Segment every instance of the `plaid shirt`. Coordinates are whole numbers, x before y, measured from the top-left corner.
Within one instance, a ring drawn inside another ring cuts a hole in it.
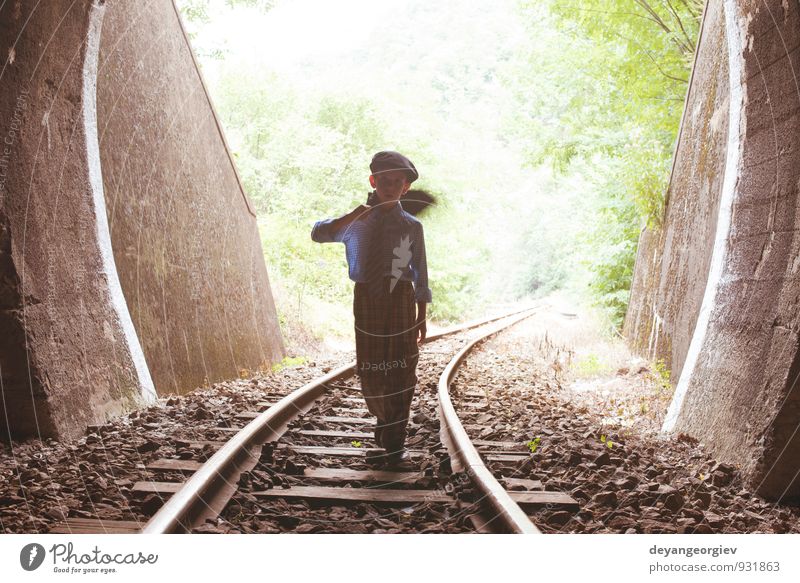
[[[315,222],[311,234],[312,240],[319,243],[332,242],[341,242],[345,244],[350,279],[356,282],[367,282],[366,270],[373,230],[378,229],[381,236],[379,242],[383,249],[385,270],[383,275],[414,282],[415,302],[432,302],[432,293],[429,287],[423,228],[420,221],[402,209],[399,203],[386,212],[368,211],[365,215],[338,232],[332,232],[330,225],[335,219],[327,219]]]

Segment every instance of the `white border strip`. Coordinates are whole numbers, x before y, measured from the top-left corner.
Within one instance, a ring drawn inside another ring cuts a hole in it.
[[[109,304],[116,315],[137,374],[139,389],[145,402],[154,402],[157,397],[150,373],[122,291],[114,258],[106,210],[97,127],[96,88],[100,41],[105,7],[94,0],[89,15],[90,20],[88,29],[86,54],[83,65],[83,120],[86,143],[89,180],[94,206],[97,242],[108,288]]]
[[[710,317],[717,305],[719,288],[728,252],[728,238],[731,224],[732,208],[741,162],[741,143],[740,138],[743,95],[741,61],[743,57],[742,44],[737,24],[736,0],[723,0],[725,16],[729,71],[729,123],[725,171],[719,206],[719,211],[712,257],[705,291],[695,328],[676,389],[662,426],[662,432],[670,432],[674,431],[689,386],[691,382],[708,333]]]

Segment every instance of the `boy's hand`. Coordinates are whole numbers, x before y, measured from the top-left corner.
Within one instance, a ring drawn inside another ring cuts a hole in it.
[[[422,343],[426,337],[426,320],[423,316],[422,320],[418,319],[416,325],[418,328],[419,334],[418,343]]]
[[[364,218],[371,207],[364,205],[359,205],[348,214],[347,214],[334,221],[331,226],[331,227],[335,233],[347,227],[356,220]]]
[[[417,327],[419,336],[418,343],[421,343],[425,340],[427,331],[426,326],[426,310],[427,304],[424,302],[417,302],[417,317],[415,325]]]

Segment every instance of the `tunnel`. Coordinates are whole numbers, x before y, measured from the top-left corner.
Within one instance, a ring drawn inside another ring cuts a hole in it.
[[[174,4],[170,0],[18,1],[0,6],[0,40],[7,58],[0,74],[0,370],[3,435],[75,436],[91,424],[173,393],[268,366],[282,357],[284,350],[253,209],[242,185]],[[720,458],[741,466],[760,495],[777,499],[800,498],[800,389],[796,388],[800,372],[797,210],[800,166],[797,137],[800,123],[800,18],[797,1],[709,0],[706,5],[661,225],[642,230],[624,332],[629,342],[650,359],[663,359],[677,385],[664,430],[666,436],[697,438]]]

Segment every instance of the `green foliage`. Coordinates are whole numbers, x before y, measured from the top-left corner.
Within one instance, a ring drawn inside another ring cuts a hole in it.
[[[575,373],[579,376],[583,377],[596,376],[607,370],[607,366],[601,362],[600,358],[595,354],[589,354],[580,358],[575,362],[574,367]]]
[[[678,126],[698,12],[695,0],[679,0],[653,8],[644,0],[547,0],[437,3],[409,0],[385,13],[403,34],[388,34],[380,24],[358,45],[305,52],[313,37],[296,48],[304,56],[286,60],[288,49],[271,54],[252,50],[259,38],[238,44],[239,37],[297,9],[288,2],[272,12],[273,0],[179,0],[245,188],[257,208],[264,252],[274,289],[280,290],[279,316],[286,335],[298,332],[294,325],[317,307],[328,315],[348,313],[353,291],[341,245],[318,245],[309,239],[314,221],[344,214],[367,199],[369,159],[379,149],[398,149],[410,156],[422,173],[418,186],[438,193],[437,205],[423,216],[433,301],[427,315],[441,321],[459,320],[491,303],[545,294],[563,287],[587,287],[619,326],[626,311],[638,234],[643,224],[659,224],[674,139]],[[352,8],[343,4],[336,15]],[[229,27],[220,36],[217,25]]]
[[[574,71],[573,79],[593,87],[593,91],[578,99],[584,107],[572,107],[567,115],[573,128],[594,128],[600,130],[618,127],[628,131],[638,127],[659,138],[667,149],[671,148],[687,87],[702,2],[693,0],[671,2],[667,0],[586,0],[578,4],[568,0],[551,0],[550,8],[555,17],[554,23],[567,38],[592,52],[580,54],[584,62]],[[599,105],[586,107],[585,99]],[[624,140],[627,132],[614,132]]]
[[[178,0],[177,4],[182,14],[189,22],[196,23],[207,23],[211,21],[209,16],[211,0]],[[256,8],[265,12],[270,10],[276,5],[276,0],[225,0],[224,4],[227,8],[244,7]]]
[[[381,143],[384,130],[372,104],[365,100],[342,95],[299,95],[296,90],[272,74],[244,76],[244,71],[227,71],[218,84],[224,118],[236,153],[236,158],[245,186],[261,213],[289,218],[296,224],[326,215],[340,215],[366,199],[368,171],[366,167],[371,156]]]
[[[537,437],[532,440],[528,441],[526,444],[526,446],[530,452],[531,453],[535,453],[540,445],[541,443],[541,437]]]
[[[667,366],[664,359],[659,359],[654,363],[654,367],[656,374],[656,379],[661,389],[668,392],[672,392],[671,379],[671,372]]]
[[[290,296],[300,293],[343,303],[352,299],[352,282],[348,279],[343,247],[339,245],[320,245],[311,241],[310,230],[315,220],[339,216],[366,200],[368,189],[368,163],[374,152],[385,148],[387,128],[374,102],[340,93],[300,94],[275,75],[245,75],[235,70],[226,73],[219,82],[220,106],[242,180],[259,212],[263,246],[270,270],[285,283]],[[488,257],[487,249],[464,244],[458,239],[440,240],[426,222],[430,282],[436,301],[429,314],[440,319],[459,319],[477,292],[476,283]],[[447,255],[452,245],[452,257],[462,256],[464,260],[437,268],[435,257]]]
[[[630,284],[633,274],[640,219],[635,203],[628,190],[619,188],[627,174],[635,175],[636,170],[628,166],[619,158],[606,165],[608,174],[596,183],[597,191],[592,204],[596,222],[589,225],[579,238],[583,251],[583,262],[591,276],[589,287],[597,304],[604,308],[615,326],[620,327],[626,311],[629,297]]]
[[[576,3],[571,0],[552,0],[545,2],[523,2],[523,12],[537,31],[545,21],[549,27],[545,37],[530,45],[527,68],[520,71],[515,85],[523,114],[515,119],[515,131],[531,136],[527,156],[530,164],[550,163],[557,174],[583,174],[593,191],[587,202],[588,219],[578,238],[584,265],[590,275],[589,289],[594,300],[605,309],[614,324],[619,327],[626,311],[640,227],[660,225],[670,165],[688,81],[702,5],[701,1],[592,0]],[[556,58],[551,47],[570,47]]]
[[[179,0],[178,5],[183,16],[187,20],[192,23],[207,23],[211,20],[208,13],[209,5],[209,0]]]
[[[254,67],[251,61],[226,56],[224,66],[213,66],[210,85],[245,188],[258,211],[263,246],[271,278],[277,281],[285,299],[277,308],[288,334],[291,320],[304,316],[304,307],[324,301],[346,307],[352,300],[352,283],[348,278],[343,246],[335,244],[320,245],[309,240],[314,221],[340,216],[365,201],[368,190],[368,164],[374,151],[390,148],[406,152],[421,171],[419,186],[437,193],[437,205],[423,216],[433,301],[427,315],[442,322],[460,320],[485,303],[508,299],[516,288],[525,294],[529,288],[554,289],[564,280],[563,273],[542,276],[540,272],[551,271],[563,249],[551,234],[548,245],[540,244],[538,275],[530,275],[533,285],[520,285],[516,274],[525,263],[519,258],[525,251],[521,239],[510,239],[507,254],[497,249],[501,239],[530,227],[528,205],[511,196],[519,182],[517,162],[511,157],[491,99],[504,98],[495,50],[511,54],[506,42],[498,45],[496,31],[506,30],[513,14],[498,10],[489,15],[476,6],[465,4],[455,15],[446,7],[415,1],[405,8],[408,14],[394,13],[394,19],[411,18],[420,24],[401,37],[376,32],[367,51],[338,60],[334,70],[317,62],[300,63],[301,79],[269,67]],[[214,44],[201,37],[197,44],[202,47]],[[402,49],[405,57],[398,61],[395,54]],[[481,212],[492,207],[490,217]],[[390,71],[385,64],[397,62]]]
[[[284,357],[282,361],[271,366],[271,372],[277,372],[285,368],[303,365],[307,362],[306,358],[302,357]]]

